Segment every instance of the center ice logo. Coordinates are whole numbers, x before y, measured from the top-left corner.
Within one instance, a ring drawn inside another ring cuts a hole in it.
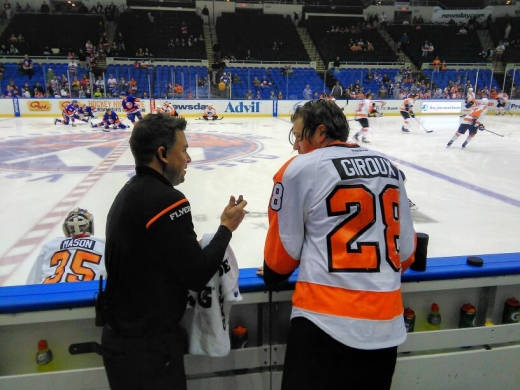
[[[35,173],[64,174],[90,172],[102,163],[115,149],[128,142],[129,134],[125,132],[116,132],[108,133],[97,132],[91,133],[49,135],[40,135],[0,141],[0,172],[6,172],[14,178],[27,177]],[[196,148],[202,151],[198,159],[189,165],[198,169],[214,169],[215,165],[224,164],[229,167],[233,162],[256,162],[255,155],[263,149],[263,145],[255,139],[247,139],[237,136],[217,134],[208,134],[185,132],[192,151]],[[123,172],[134,172],[133,157],[127,155],[118,159],[110,171]],[[269,156],[262,156],[263,160]]]

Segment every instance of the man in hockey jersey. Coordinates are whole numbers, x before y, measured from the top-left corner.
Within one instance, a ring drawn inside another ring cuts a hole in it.
[[[104,238],[94,236],[94,216],[85,209],[76,208],[69,212],[63,223],[62,227],[65,237],[57,237],[47,242],[41,250],[28,276],[27,284],[47,284],[82,281],[99,280],[101,276],[106,277],[106,273],[104,260],[105,242]]]
[[[64,125],[69,125],[69,123],[73,125],[71,126],[76,126],[75,121],[75,116],[77,115],[77,111],[79,107],[78,102],[77,100],[72,100],[72,102],[68,103],[64,108],[62,111],[62,119],[56,118],[54,120],[54,124],[61,123]]]
[[[216,120],[218,119],[218,115],[216,110],[211,103],[208,103],[204,110],[202,118],[205,120],[210,120],[208,119]]]
[[[471,87],[467,89],[467,92],[465,102],[465,108],[468,110],[475,105],[475,101],[476,97],[472,87],[471,89]]]
[[[179,115],[176,110],[174,105],[167,101],[166,101],[160,109],[159,112],[174,117],[179,117]]]
[[[467,145],[475,136],[478,130],[484,130],[485,128],[481,122],[485,115],[487,111],[488,107],[488,98],[483,98],[479,104],[475,105],[467,115],[463,118],[461,123],[457,131],[452,138],[448,143],[446,147],[449,148],[453,143],[456,140],[462,135],[469,131],[469,133],[466,139],[462,145],[462,149],[465,149]]]
[[[415,118],[415,114],[413,108],[414,104],[418,98],[418,95],[415,93],[411,93],[408,97],[404,99],[402,104],[399,109],[400,113],[404,120],[404,123],[401,130],[405,133],[410,133],[410,117]]]
[[[122,123],[119,118],[116,112],[109,108],[108,108],[105,113],[101,122],[97,124],[90,124],[94,128],[103,127],[103,131],[109,132],[112,129],[122,129],[122,130],[128,127]]]
[[[501,90],[498,94],[496,99],[497,103],[496,109],[495,111],[495,115],[505,115],[505,114],[507,110],[508,98],[509,100],[508,94],[504,91]]]
[[[367,92],[365,98],[359,105],[357,110],[355,114],[355,119],[361,126],[361,130],[357,132],[354,136],[357,141],[361,140],[366,143],[370,143],[369,124],[368,118],[372,112],[374,108],[371,99],[373,95],[371,92]]]
[[[297,108],[291,118],[293,147],[300,154],[284,164],[274,177],[274,185],[268,209],[269,226],[264,249],[264,281],[270,287],[286,281],[298,266],[299,271],[292,302],[293,306],[281,390],[305,389],[336,390],[341,382],[351,389],[390,389],[397,356],[397,346],[406,340],[401,293],[401,274],[413,261],[415,234],[403,179],[398,169],[383,155],[347,142],[349,130],[347,121],[341,110],[334,102],[320,100],[308,102]],[[373,363],[378,362],[375,376]]]
[[[142,117],[140,110],[140,99],[135,97],[129,93],[128,95],[124,92],[120,92],[120,96],[122,99],[122,105],[123,109],[126,114],[128,119],[134,124],[136,123],[136,117],[141,121]]]
[[[82,105],[78,107],[77,113],[77,117],[75,117],[75,119],[79,119],[84,122],[87,123],[89,122],[91,118],[94,119],[96,118],[95,112],[97,112],[97,110],[95,107],[86,105],[87,104],[82,104]]]

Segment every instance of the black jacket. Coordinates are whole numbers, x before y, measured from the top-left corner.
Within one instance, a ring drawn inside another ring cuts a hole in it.
[[[150,167],[136,167],[137,174],[120,190],[113,203],[108,215],[106,229],[106,248],[105,252],[107,272],[106,297],[106,322],[118,333],[131,336],[144,337],[158,335],[171,332],[175,328],[185,312],[188,289],[196,291],[204,287],[218,269],[231,238],[231,232],[225,226],[220,226],[211,243],[203,249],[199,245],[192,221],[191,206],[183,194],[172,186],[163,176]]]

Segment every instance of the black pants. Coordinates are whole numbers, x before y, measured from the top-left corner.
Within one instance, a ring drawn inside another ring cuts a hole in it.
[[[179,328],[178,332],[147,338],[128,337],[116,334],[107,324],[102,331],[103,360],[111,390],[187,390],[183,356],[188,342],[185,333]]]
[[[292,320],[288,338],[282,382],[282,390],[378,390],[390,390],[397,357],[397,347],[374,350],[362,350],[349,347],[337,341],[324,332],[313,323],[305,318],[299,317]]]

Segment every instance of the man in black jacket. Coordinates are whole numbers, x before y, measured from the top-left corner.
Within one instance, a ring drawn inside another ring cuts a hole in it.
[[[185,132],[186,120],[159,114],[149,114],[135,125],[130,140],[130,145],[136,166],[136,175],[120,190],[109,211],[106,230],[106,258],[107,276],[105,314],[106,322],[102,335],[103,359],[111,390],[155,389],[187,389],[183,360],[186,347],[185,333],[178,325],[186,309],[188,289],[197,291],[205,286],[218,269],[234,230],[238,228],[245,214],[246,201],[231,196],[221,216],[221,223],[212,241],[203,249],[199,245],[192,221],[191,206],[185,196],[173,186],[184,182],[187,166],[191,162]]]

